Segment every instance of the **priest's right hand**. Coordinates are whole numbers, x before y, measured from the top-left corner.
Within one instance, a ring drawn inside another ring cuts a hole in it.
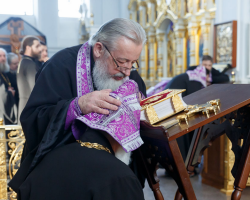
[[[95,112],[101,114],[109,114],[109,112],[107,109],[116,111],[121,104],[121,102],[120,101],[108,95],[108,94],[113,91],[110,89],[105,89],[107,90],[96,91],[92,92],[80,97],[78,100],[78,104],[83,114],[88,114],[92,112]]]

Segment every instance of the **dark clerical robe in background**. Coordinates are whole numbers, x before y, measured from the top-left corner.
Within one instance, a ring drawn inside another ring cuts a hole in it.
[[[0,118],[3,118],[4,120],[4,124],[7,125],[16,124],[17,122],[17,109],[16,94],[17,96],[16,92],[14,97],[12,93],[12,92],[7,90],[9,87],[13,87],[16,91],[15,85],[13,85],[13,82],[12,77],[10,74],[10,72],[4,73],[2,72],[0,75]],[[10,83],[11,85],[11,86],[9,85]]]
[[[22,163],[20,168],[9,184],[12,189],[19,193],[19,188],[28,195],[31,186],[27,181],[35,177],[40,173],[41,175],[45,172],[39,170],[39,163],[46,154],[48,154],[48,159],[51,158],[48,153],[55,149],[63,148],[72,143],[72,148],[76,147],[79,149],[70,128],[65,131],[65,122],[69,105],[77,97],[76,76],[76,66],[78,50],[80,49],[81,45],[79,45],[74,47],[68,48],[61,51],[56,54],[49,60],[45,63],[44,68],[38,78],[35,86],[25,108],[24,109],[20,119],[24,133],[26,138],[26,142],[23,153]],[[132,71],[129,77],[137,82],[140,91],[146,96],[146,88],[144,83],[137,71]],[[65,173],[72,173],[79,174],[76,170],[76,166],[71,164],[70,161],[63,163],[65,169],[67,168],[73,171],[71,172],[66,171],[60,175],[65,177]],[[82,172],[82,179],[89,179],[91,182],[91,177],[84,177],[85,174]],[[81,179],[75,181],[75,185],[81,185]],[[58,159],[58,171],[62,164],[60,164],[61,158]],[[95,150],[95,153],[107,153]],[[74,186],[66,185],[65,190],[69,187],[73,187]],[[90,162],[87,158],[82,162]],[[79,160],[81,154],[79,153],[77,157]],[[93,67],[93,58],[92,58],[91,66]],[[68,199],[63,197],[57,199]],[[73,153],[69,155],[73,158]],[[121,185],[126,185],[124,181]],[[43,199],[48,199],[45,195]],[[49,162],[44,161],[45,165]],[[116,160],[116,165],[120,165],[124,163],[117,164]],[[89,165],[87,169],[91,170]],[[121,197],[126,194],[120,194]],[[131,166],[135,167],[136,163]],[[106,173],[104,169],[102,173]],[[130,176],[128,173],[126,170],[126,174]],[[129,179],[128,183],[133,179]],[[138,172],[138,170],[134,169],[133,170]],[[124,172],[120,171],[121,175]],[[49,179],[47,184],[50,184]],[[118,160],[112,155],[114,159]],[[125,167],[130,170],[126,165]],[[133,186],[137,188],[139,186]]]

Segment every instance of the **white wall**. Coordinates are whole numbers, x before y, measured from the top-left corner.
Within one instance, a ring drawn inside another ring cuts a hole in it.
[[[46,35],[49,54],[50,57],[58,51],[64,48],[77,45],[79,44],[79,19],[75,18],[70,18],[58,17],[58,0],[34,0],[34,16],[20,15],[4,15],[0,14],[0,23],[4,22],[4,21],[10,17],[20,17],[35,27],[44,34]],[[117,17],[129,18],[128,6],[129,0],[91,0],[90,2],[91,10],[94,15],[94,26],[90,30],[91,34],[95,33],[101,25],[107,21]]]
[[[91,35],[95,33],[101,25],[110,20],[114,18],[120,17],[123,18],[129,18],[129,13],[128,8],[129,0],[91,0],[90,3],[91,12],[94,14],[94,25],[95,26],[91,27],[90,33],[91,31]]]
[[[44,34],[46,35],[49,54],[50,57],[58,51],[64,48],[77,45],[79,44],[78,38],[79,32],[79,19],[75,18],[66,18],[58,17],[58,0],[34,0],[34,16],[24,15],[4,15],[0,14],[0,24],[6,20],[10,17],[19,17],[25,20]]]
[[[216,8],[217,6],[216,14],[215,23],[221,23],[234,20],[237,20],[237,14],[238,0],[216,0]]]
[[[248,0],[216,0],[216,8],[217,6],[215,23],[221,23],[230,21],[235,20],[237,21],[237,65],[235,70],[236,72],[236,80],[241,82],[242,83],[249,83],[250,79],[249,80],[250,76],[249,49],[249,40],[250,34],[249,34],[250,12],[250,1]]]

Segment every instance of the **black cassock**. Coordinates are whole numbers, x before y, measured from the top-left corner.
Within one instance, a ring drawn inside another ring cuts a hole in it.
[[[77,142],[62,146],[48,153],[37,166],[29,175],[19,189],[19,199],[24,200],[34,199],[35,200],[54,200],[58,199],[77,200],[127,200],[143,200],[144,198],[142,187],[136,176],[129,167],[115,157],[111,146],[108,140],[99,132],[89,128],[81,138],[82,142],[98,143],[110,149],[111,154],[103,150],[83,147]]]
[[[22,113],[20,119],[26,139],[26,143],[24,148],[21,167],[8,185],[20,195],[19,190],[20,188],[24,193],[29,194],[31,185],[26,182],[30,177],[34,176],[33,173],[40,174],[44,173],[39,165],[40,161],[47,155],[44,160],[50,155],[48,153],[55,149],[64,148],[72,143],[73,147],[76,143],[70,128],[65,131],[65,123],[69,105],[74,98],[77,97],[76,76],[76,66],[78,50],[80,49],[81,45],[73,47],[60,51],[44,64],[44,68],[38,78],[27,104]],[[144,83],[137,71],[132,71],[130,77],[138,83],[139,89],[146,97],[146,88]],[[64,163],[64,168],[69,167],[76,175],[79,172],[75,170],[75,166],[68,162]],[[91,55],[91,68],[94,68],[93,59]],[[75,186],[73,185],[65,186],[65,190]],[[136,164],[133,164],[133,170],[137,172]],[[139,173],[138,176],[142,178],[140,183],[143,183],[143,177]],[[75,182],[75,185],[81,185],[81,182]],[[62,177],[66,175],[63,173],[59,173]],[[83,176],[82,175],[81,179],[88,178]],[[58,169],[63,166],[58,165]],[[81,157],[77,156],[79,161]],[[89,162],[88,160],[84,160],[84,162]],[[68,199],[63,197],[59,199]],[[104,169],[102,173],[106,173]],[[37,178],[37,183],[40,181]],[[48,180],[46,183],[50,184]],[[21,187],[25,185],[27,187]],[[122,197],[125,194],[121,194]]]
[[[0,112],[3,112],[4,121],[5,125],[7,125],[16,124],[17,114],[17,104],[16,100],[11,91],[8,91],[9,84],[5,81],[8,80],[11,82],[11,86],[12,88],[13,86],[16,91],[15,85],[14,87],[13,84],[11,77],[10,79],[10,72],[6,72],[8,73],[2,73],[2,75],[0,75],[0,89],[1,87],[0,95],[1,93],[0,100]],[[15,96],[17,95],[16,93]]]

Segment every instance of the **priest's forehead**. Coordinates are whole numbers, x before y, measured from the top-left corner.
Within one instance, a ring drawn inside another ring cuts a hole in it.
[[[128,39],[124,37],[121,37],[121,38],[117,40],[116,47],[112,52],[116,58],[118,60],[126,62],[133,61],[134,61],[138,60],[142,50],[142,44],[137,44],[133,42],[134,41]]]

